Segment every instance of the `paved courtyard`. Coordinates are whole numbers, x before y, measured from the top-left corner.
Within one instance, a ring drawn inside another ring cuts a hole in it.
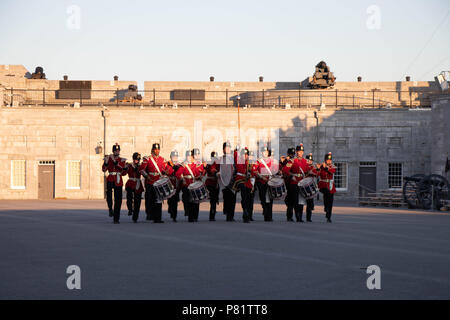
[[[3,200],[0,205],[0,299],[450,299],[450,213],[388,208],[359,207],[349,204],[336,204],[332,224],[326,224],[322,206],[317,203],[312,224],[286,223],[283,204],[274,206],[274,223],[263,222],[260,204],[255,204],[256,221],[250,224],[241,223],[241,207],[237,205],[237,222],[226,222],[221,212],[216,222],[208,222],[207,204],[202,204],[199,223],[192,224],[187,222],[181,210],[178,224],[169,221],[166,204],[163,208],[164,224],[153,224],[143,220],[144,213],[141,209],[140,223],[134,225],[123,209],[120,225],[114,225],[107,214],[105,201],[96,200],[15,201]],[[381,290],[368,290],[366,286],[367,274],[365,268],[370,265],[378,265],[381,269]],[[68,290],[66,267],[77,264],[81,270],[81,290]]]

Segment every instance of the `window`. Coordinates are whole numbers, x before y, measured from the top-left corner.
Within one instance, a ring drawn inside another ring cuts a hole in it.
[[[335,164],[336,168],[336,172],[334,176],[335,187],[338,189],[347,189],[347,163],[343,162],[336,162]]]
[[[389,163],[388,174],[388,182],[389,188],[402,188],[402,163]]]
[[[11,189],[25,189],[26,187],[26,161],[24,160],[11,160]]]
[[[66,188],[69,189],[80,189],[81,187],[81,161],[77,160],[69,160],[67,161],[66,170]]]

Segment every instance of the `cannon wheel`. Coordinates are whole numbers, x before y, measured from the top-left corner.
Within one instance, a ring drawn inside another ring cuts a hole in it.
[[[422,206],[419,199],[418,192],[419,187],[418,186],[419,183],[411,180],[407,180],[404,184],[403,189],[403,197],[408,206],[408,208],[413,209],[418,208],[422,208]],[[416,174],[411,177],[412,179],[416,178],[417,179],[422,179],[426,177],[424,174]]]
[[[423,208],[427,210],[431,208],[434,200],[435,209],[439,211],[442,206],[440,200],[448,195],[449,190],[449,186],[448,182],[446,178],[440,175],[434,174],[424,177],[419,183],[419,189],[418,196]],[[434,199],[432,198],[434,194]]]

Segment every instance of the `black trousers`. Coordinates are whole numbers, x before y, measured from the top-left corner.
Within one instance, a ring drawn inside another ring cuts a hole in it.
[[[183,189],[182,199],[186,216],[188,216],[188,221],[190,222],[194,222],[198,220],[199,212],[199,203],[195,203],[191,202],[191,198],[189,190],[185,186]]]
[[[264,184],[260,182],[257,182],[257,186],[260,200],[263,210],[264,221],[272,221],[272,217],[273,199],[269,198],[271,200],[268,202],[266,202],[266,195],[268,191],[268,187],[267,184]]]
[[[152,185],[148,184],[146,185],[145,198],[146,212],[147,216],[147,220],[152,220],[155,222],[160,222],[162,219],[162,203],[157,203],[158,200],[156,191]]]
[[[207,188],[209,193],[210,201],[210,219],[215,219],[216,209],[217,205],[219,201],[219,190],[218,186],[208,185]]]
[[[312,199],[307,199],[306,202],[307,206],[306,207],[306,217],[308,221],[311,221],[312,213],[312,212],[314,209],[314,198],[310,198]]]
[[[234,216],[236,203],[236,195],[232,190],[228,188],[224,188],[222,191],[223,195],[223,203],[224,203],[223,207],[223,211],[226,216],[226,220],[228,221],[232,221],[234,220]]]
[[[324,203],[324,207],[326,214],[326,218],[329,219],[331,218],[332,212],[332,208],[333,204],[334,194],[330,193],[330,192],[327,188],[323,188],[319,190],[321,191],[319,192],[323,193]]]
[[[304,205],[300,204],[299,203],[300,192],[298,186],[295,184],[291,184],[290,183],[289,188],[291,190],[290,203],[290,207],[292,207],[295,213],[296,220],[298,221],[302,221],[303,211],[303,209]]]
[[[119,221],[120,217],[120,213],[122,202],[122,186],[116,186],[114,182],[107,181],[107,187],[106,198],[109,211],[113,210],[113,220],[115,221]],[[114,193],[114,206],[113,203],[113,191]]]
[[[137,192],[133,189],[129,187],[126,188],[127,196],[127,205],[128,211],[132,213],[132,219],[137,222],[138,218],[140,209],[141,201],[141,192]]]
[[[286,184],[287,188],[287,194],[284,201],[287,207],[286,212],[286,216],[288,220],[291,220],[293,217],[294,211],[294,207],[292,199],[293,199],[295,190],[293,189],[291,184]]]
[[[239,187],[241,194],[241,204],[243,211],[243,221],[246,222],[250,220],[253,210],[253,203],[254,199],[252,194],[252,190],[244,185],[244,183],[240,183]]]
[[[178,205],[179,199],[180,201],[179,191],[176,191],[176,193],[166,201],[168,201],[168,213],[169,213],[171,218],[175,220],[177,217],[177,213]]]

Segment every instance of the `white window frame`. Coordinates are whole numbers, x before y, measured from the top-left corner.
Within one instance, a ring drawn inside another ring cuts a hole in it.
[[[82,161],[80,160],[66,160],[66,189],[71,190],[80,190],[81,188],[81,181],[82,173],[81,175],[82,169]],[[80,166],[80,172],[79,179],[80,179],[79,183],[79,187],[69,187],[68,183],[69,171],[68,172],[69,166],[69,162],[79,162]]]
[[[387,178],[387,182],[388,190],[398,190],[403,188],[403,184],[404,180],[403,181],[404,175],[404,166],[403,162],[388,162]],[[389,187],[389,165],[391,164],[400,164],[401,166],[401,179],[400,186],[398,187]]]
[[[25,190],[26,188],[26,182],[27,178],[26,171],[26,160],[16,159],[15,160],[11,160],[10,165],[11,163],[10,172],[11,170],[10,188],[10,189],[17,190]],[[23,161],[25,165],[24,173],[25,177],[25,182],[24,186],[14,186],[13,183],[14,179],[13,178],[14,174],[13,169],[13,162],[15,161]]]
[[[348,191],[348,162],[342,161],[337,161],[336,163],[335,161],[335,166],[338,163],[345,165],[346,169],[345,182],[346,187],[344,188],[337,188],[336,186],[336,191],[340,191],[343,192]]]

